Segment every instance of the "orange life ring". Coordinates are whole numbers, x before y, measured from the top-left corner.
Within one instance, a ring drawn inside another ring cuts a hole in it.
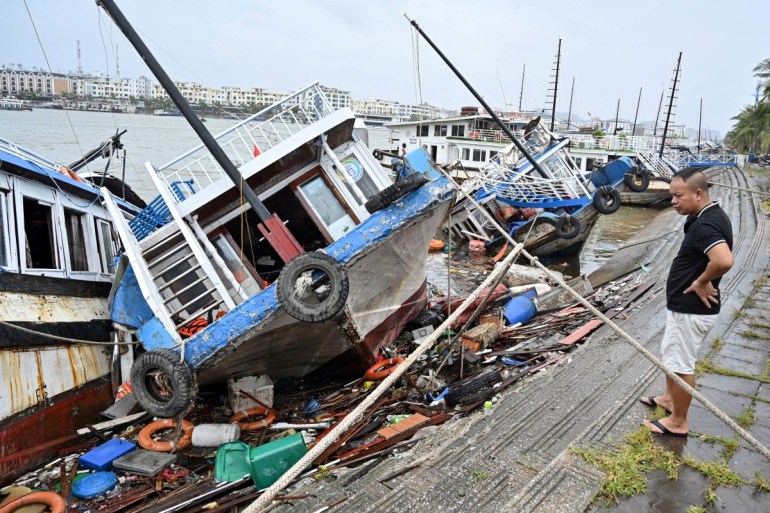
[[[366,372],[364,376],[366,380],[373,381],[379,381],[384,379],[388,376],[395,370],[397,366],[405,361],[403,358],[395,357],[387,360],[383,360],[370,367]]]
[[[150,423],[141,430],[138,437],[139,444],[145,449],[160,452],[169,452],[175,449],[182,449],[191,445],[192,432],[194,427],[193,423],[186,420],[182,420],[182,426],[183,434],[177,445],[172,441],[157,441],[152,439],[152,435],[159,430],[168,429],[176,427],[176,423],[174,419],[164,419]]]
[[[229,420],[230,423],[234,423],[239,425],[241,431],[255,431],[265,428],[273,423],[277,417],[273,410],[263,407],[256,407],[236,412]],[[259,421],[251,422],[242,422],[243,420],[255,416],[260,416],[265,417]]]
[[[24,506],[35,504],[45,504],[51,511],[51,513],[64,513],[66,508],[66,504],[64,499],[56,493],[44,491],[29,493],[7,503],[0,508],[0,513],[10,513]]]

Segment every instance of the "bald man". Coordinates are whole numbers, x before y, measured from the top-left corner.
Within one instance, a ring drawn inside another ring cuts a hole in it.
[[[672,264],[667,281],[667,315],[665,332],[661,344],[662,359],[669,368],[691,386],[695,387],[695,367],[698,351],[709,330],[714,326],[721,304],[721,298],[718,287],[721,278],[733,265],[732,245],[733,241],[731,221],[717,203],[710,201],[707,177],[695,168],[688,168],[674,175],[670,184],[671,203],[677,213],[688,216],[684,228],[685,235],[679,251]],[[678,436],[687,436],[689,429],[687,416],[691,400],[691,396],[667,377],[665,392],[658,396],[644,396],[639,399],[643,404],[654,407],[659,405],[670,412],[670,416],[653,421],[645,420],[644,425],[655,434]]]

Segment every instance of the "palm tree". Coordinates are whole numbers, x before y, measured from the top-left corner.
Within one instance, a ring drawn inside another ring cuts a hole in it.
[[[761,86],[764,87],[764,99],[770,98],[770,58],[763,61],[753,68],[754,76],[759,77]]]
[[[770,57],[761,62],[753,69],[754,75],[760,79],[760,84],[764,89],[763,97],[754,105],[745,107],[738,115],[731,118],[737,122],[726,136],[726,141],[744,151],[766,153],[770,151]]]

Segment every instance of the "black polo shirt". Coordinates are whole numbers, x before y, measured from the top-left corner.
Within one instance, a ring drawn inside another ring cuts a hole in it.
[[[717,290],[718,303],[707,308],[695,292],[683,293],[705,270],[709,261],[706,253],[717,244],[725,242],[732,251],[733,239],[731,221],[726,214],[717,203],[712,203],[702,208],[697,214],[689,215],[684,227],[685,236],[679,251],[672,264],[667,282],[667,308],[673,312],[703,315],[715,315],[719,313],[721,304],[721,296],[718,289],[720,279],[713,280],[712,284]]]

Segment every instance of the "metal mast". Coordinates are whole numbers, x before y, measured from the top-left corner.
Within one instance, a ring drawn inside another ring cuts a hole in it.
[[[245,198],[260,219],[263,223],[272,217],[270,213],[251,187],[243,181],[239,172],[181,94],[176,86],[160,65],[117,6],[113,0],[97,0],[97,4],[102,6],[109,13],[113,20],[134,47],[179,109],[208,150],[230,179],[243,194]]]
[[[405,15],[409,22],[437,53],[441,59],[442,59],[486,110],[487,112],[511,140],[524,157],[528,160],[533,167],[542,177],[547,178],[548,176],[537,161],[533,157],[524,145],[520,142],[486,102],[481,95],[477,92],[444,54],[422,30],[416,21],[410,19]]]
[[[77,40],[77,60],[78,64],[77,71],[78,75],[82,75],[83,74],[81,62],[81,57],[80,40]]]
[[[551,114],[551,118],[550,131],[553,132],[555,126],[556,104],[557,97],[559,76],[560,62],[561,38],[558,41],[558,45],[555,66],[555,73],[552,77],[554,81],[553,82],[552,97]]]
[[[640,104],[642,92],[642,87],[640,87],[640,90],[637,103],[635,116],[631,135],[634,136],[638,118],[638,115]]]
[[[569,131],[570,127],[571,115],[573,100],[574,92],[575,78],[573,75],[570,98],[568,115],[567,124],[567,131]]]
[[[662,91],[660,96],[659,105],[656,116],[653,136],[655,137],[657,134],[657,130],[659,122],[660,116],[660,111],[661,111],[664,94],[664,91]]]
[[[703,103],[701,97],[700,101],[699,122],[698,134],[697,153],[700,154],[701,135],[702,113],[702,109]]]
[[[526,64],[523,64],[521,83],[520,90],[519,107],[518,105],[519,112],[522,112],[523,92],[525,73],[526,68]]]
[[[618,131],[619,112],[620,104],[620,98],[618,98],[616,112],[616,116],[614,124],[613,135],[616,135]]]
[[[682,52],[680,52],[678,57],[677,64],[674,74],[673,81],[667,114],[659,153],[659,157],[662,158],[668,129],[671,116],[674,106],[674,102],[676,98],[677,86],[679,75],[681,62]]]

